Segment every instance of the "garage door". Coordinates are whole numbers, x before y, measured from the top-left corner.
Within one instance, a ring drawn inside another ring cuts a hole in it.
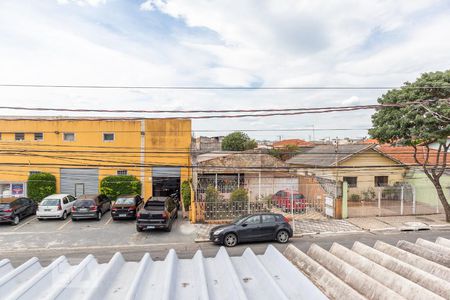
[[[180,188],[180,167],[152,167],[152,184],[153,196],[155,197],[168,196],[179,192]]]
[[[77,197],[83,194],[98,194],[98,184],[99,186],[98,176],[99,172],[97,168],[87,169],[77,169],[65,168],[60,170],[61,179],[60,184],[60,189],[61,193],[65,193],[73,195]]]

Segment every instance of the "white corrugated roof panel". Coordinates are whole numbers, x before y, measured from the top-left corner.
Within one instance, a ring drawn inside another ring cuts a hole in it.
[[[120,253],[116,253],[108,263],[99,264],[93,256],[89,255],[77,265],[71,265],[63,255],[45,267],[41,266],[37,258],[33,258],[16,268],[12,267],[8,260],[0,260],[0,299],[148,299],[327,299],[317,287],[279,252],[273,246],[269,246],[263,255],[255,255],[251,249],[247,249],[242,256],[230,257],[225,248],[221,248],[215,257],[205,259],[199,250],[192,259],[179,259],[174,250],[170,250],[164,261],[153,261],[147,252],[139,262],[126,262]]]

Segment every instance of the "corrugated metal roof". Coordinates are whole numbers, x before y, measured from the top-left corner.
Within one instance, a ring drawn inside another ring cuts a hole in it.
[[[360,242],[355,242],[351,250],[334,242],[329,252],[314,243],[305,254],[290,244],[283,253],[318,286],[330,299],[446,299],[450,299],[450,240],[439,237],[435,243],[420,238],[414,243],[399,241],[396,247],[378,240],[372,248]]]
[[[14,269],[6,258],[0,262],[0,299],[7,299],[201,299],[326,299],[325,295],[303,274],[278,251],[273,246],[269,246],[263,255],[255,255],[251,249],[246,249],[242,256],[230,257],[222,247],[214,258],[205,258],[199,250],[192,259],[178,259],[174,250],[170,250],[164,261],[153,261],[148,253],[144,255],[140,262],[126,262],[120,253],[116,253],[108,264],[99,264],[93,256],[89,255],[77,265],[71,265],[63,255],[46,267],[42,267],[37,258],[33,258]]]

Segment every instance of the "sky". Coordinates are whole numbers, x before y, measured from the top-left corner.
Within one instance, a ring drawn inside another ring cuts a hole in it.
[[[0,84],[20,84],[166,86],[262,87],[277,86],[400,86],[407,81],[413,81],[424,72],[450,69],[450,39],[446,36],[450,30],[450,1],[416,1],[298,0],[269,1],[255,0],[238,1],[188,0],[1,0],[0,5]],[[50,107],[108,109],[160,109],[177,110],[208,109],[264,109],[374,104],[386,90],[221,90],[71,89],[0,87],[0,106]],[[371,125],[370,116],[373,110],[352,112],[260,118],[193,120],[194,135],[222,135],[231,131],[249,129],[248,134],[255,139],[364,137]],[[63,115],[63,113],[0,110],[0,115]],[[107,116],[99,113],[90,113],[97,116]],[[145,115],[149,117],[159,117],[163,115]]]

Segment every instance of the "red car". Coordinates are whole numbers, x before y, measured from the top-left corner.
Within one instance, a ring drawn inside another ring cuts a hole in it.
[[[292,191],[290,190],[281,190],[272,196],[272,203],[286,212],[287,212],[291,211],[291,207],[292,207],[291,203],[293,203],[293,208],[294,212],[301,212],[305,210],[306,208],[306,201],[304,195],[300,193],[297,191],[293,191],[293,197],[292,196]]]

